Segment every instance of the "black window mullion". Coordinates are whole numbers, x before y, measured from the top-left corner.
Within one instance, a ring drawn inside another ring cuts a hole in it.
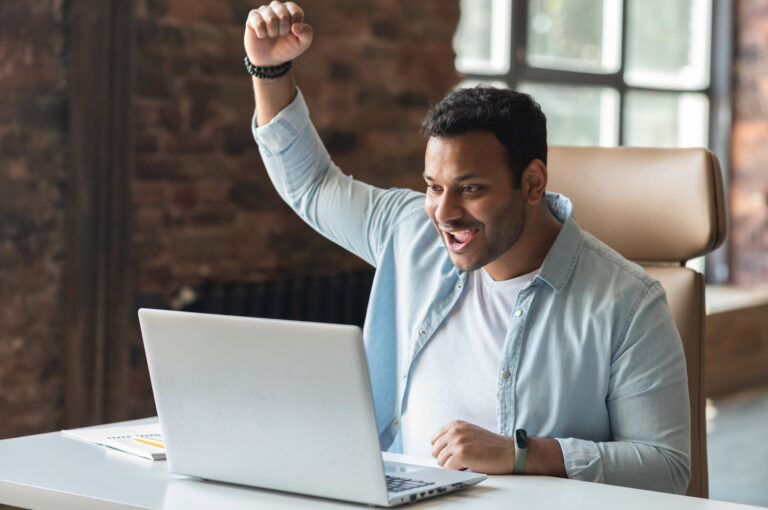
[[[722,163],[729,161],[730,151],[729,143],[730,137],[726,134],[730,132],[731,106],[730,96],[731,92],[731,63],[733,43],[733,0],[712,1],[712,22],[710,42],[710,85],[707,90],[710,106],[709,146],[716,154]]]
[[[681,88],[676,87],[672,88],[665,88],[649,86],[635,86],[624,84],[624,89],[626,90],[648,92],[671,93],[679,94],[684,93],[694,93],[703,94],[709,96],[711,92],[711,88],[707,87],[699,89]]]
[[[618,73],[620,78],[618,87],[619,97],[619,102],[618,109],[619,113],[618,120],[618,133],[617,142],[619,146],[624,145],[624,126],[626,102],[626,93],[628,89],[627,85],[624,79],[625,61],[627,50],[628,6],[629,0],[622,0],[621,25],[622,27],[620,41],[621,46]]]
[[[511,63],[509,73],[505,80],[511,89],[517,89],[527,66],[527,29],[528,7],[528,0],[511,0],[512,8],[511,30],[512,30],[510,57]]]
[[[712,1],[712,23],[710,41],[710,55],[709,120],[709,147],[717,156],[720,162],[726,196],[729,188],[729,173],[731,146],[730,132],[732,127],[731,107],[731,73],[733,42],[734,5],[733,0]],[[726,283],[730,276],[730,263],[727,243],[705,257],[705,276],[707,283]]]
[[[550,83],[557,83],[565,85],[572,84],[587,85],[619,88],[621,80],[621,75],[617,73],[604,74],[598,73],[593,73],[525,66],[521,73],[523,80]]]

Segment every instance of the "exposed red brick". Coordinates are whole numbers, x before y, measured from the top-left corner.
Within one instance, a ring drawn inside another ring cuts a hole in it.
[[[254,109],[250,82],[243,65],[242,30],[248,10],[257,5],[245,0],[135,0],[133,121],[132,242],[135,306],[166,306],[182,286],[197,286],[207,280],[260,280],[292,273],[331,273],[361,266],[365,263],[318,235],[290,211],[270,185],[249,129]],[[63,405],[62,270],[64,262],[67,98],[64,11],[62,0],[43,0],[36,2],[0,2],[0,146],[0,372],[0,408],[8,418],[0,422],[0,437],[52,430],[61,426]],[[428,103],[437,100],[457,82],[451,40],[458,18],[458,1],[328,0],[305,4],[306,17],[316,30],[314,46],[296,62],[295,73],[319,130],[327,135],[333,159],[355,176],[381,186],[419,186],[424,143],[417,130]],[[128,396],[122,416],[147,416],[154,411],[140,336],[134,320],[129,341]],[[135,309],[126,311],[135,319]]]
[[[64,195],[65,173],[65,77],[60,65],[63,45],[62,5],[60,0],[42,0],[38,2],[0,2],[0,141],[0,325],[0,414],[0,438],[50,431],[60,428],[62,422],[63,366],[61,361],[63,318],[61,314],[65,225]]]
[[[768,139],[768,47],[765,43],[768,38],[768,3],[758,0],[738,0],[736,4],[737,10],[737,22],[734,70],[734,100],[731,175],[731,220],[729,242],[732,282],[738,284],[755,284],[768,282],[768,190],[768,152],[766,146]]]

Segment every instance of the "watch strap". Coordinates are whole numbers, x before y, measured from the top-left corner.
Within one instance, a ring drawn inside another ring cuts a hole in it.
[[[521,474],[525,473],[525,468],[527,456],[528,441],[527,432],[523,429],[517,429],[514,434],[515,454],[515,464],[513,473],[517,474]]]

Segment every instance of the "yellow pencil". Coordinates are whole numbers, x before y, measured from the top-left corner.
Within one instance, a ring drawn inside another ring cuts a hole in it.
[[[164,448],[164,442],[161,440],[143,436],[133,436],[134,440],[160,448]]]

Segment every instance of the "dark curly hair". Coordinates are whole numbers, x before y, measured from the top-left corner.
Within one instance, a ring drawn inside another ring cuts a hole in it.
[[[430,109],[422,124],[421,131],[427,137],[448,137],[475,131],[491,131],[505,148],[512,175],[514,188],[520,188],[523,171],[533,159],[539,159],[546,164],[547,150],[546,118],[540,107],[530,95],[508,89],[502,89],[480,85],[473,88],[463,88],[453,91]]]

